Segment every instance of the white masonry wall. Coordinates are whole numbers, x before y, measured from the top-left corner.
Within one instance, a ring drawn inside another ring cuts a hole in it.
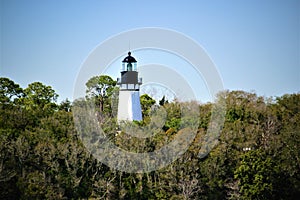
[[[139,91],[122,91],[122,89],[119,93],[118,115],[118,121],[126,120],[129,121],[134,121],[132,120],[141,121],[142,119],[142,115],[140,101]]]

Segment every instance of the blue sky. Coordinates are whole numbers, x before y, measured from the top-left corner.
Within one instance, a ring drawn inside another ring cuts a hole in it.
[[[119,0],[95,1],[68,1],[48,0],[43,1],[35,0],[20,1],[10,0],[0,0],[1,29],[0,50],[0,75],[10,78],[24,87],[35,81],[40,81],[47,85],[51,85],[60,96],[60,100],[67,98],[72,99],[74,83],[84,61],[94,48],[109,37],[128,30],[145,27],[160,27],[178,31],[192,38],[204,48],[215,64],[222,78],[225,89],[236,90],[254,91],[259,95],[268,96],[279,96],[286,93],[300,92],[300,1],[278,1],[274,0],[266,1],[203,1],[199,0],[191,1],[168,0],[164,1],[153,0],[149,1],[123,1]]]

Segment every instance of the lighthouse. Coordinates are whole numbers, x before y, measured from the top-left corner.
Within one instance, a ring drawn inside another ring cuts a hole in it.
[[[119,122],[124,120],[127,121],[134,121],[132,120],[141,121],[142,119],[142,114],[141,110],[139,90],[142,83],[142,79],[138,77],[137,66],[137,62],[135,58],[131,56],[131,52],[128,52],[128,56],[123,59],[122,63],[121,74],[121,78],[117,78],[117,86],[118,84],[120,89],[119,92],[118,113],[117,117]]]

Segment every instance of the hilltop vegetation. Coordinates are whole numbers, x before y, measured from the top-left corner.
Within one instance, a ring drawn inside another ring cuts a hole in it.
[[[39,82],[31,83],[24,89],[8,78],[0,78],[0,199],[162,199],[298,199],[300,191],[300,94],[287,94],[275,99],[266,99],[255,94],[242,91],[223,91],[218,97],[226,101],[226,111],[225,122],[216,144],[210,153],[204,156],[199,156],[200,150],[205,143],[204,139],[208,129],[213,103],[199,104],[195,102],[168,102],[163,99],[156,104],[154,100],[146,94],[141,99],[144,120],[133,124],[140,126],[145,126],[151,123],[151,112],[154,104],[156,109],[163,108],[166,113],[164,126],[151,138],[135,138],[124,133],[116,134],[115,104],[113,97],[118,94],[114,81],[106,77],[106,87],[98,87],[97,78],[87,84],[88,89],[87,98],[71,102],[66,100],[58,104],[56,101],[58,96],[52,88]],[[198,123],[196,136],[186,152],[177,160],[164,168],[147,173],[127,173],[114,170],[98,161],[87,150],[79,138],[73,119],[73,113],[75,106],[79,107],[90,101],[95,102],[98,122],[103,126],[106,133],[115,144],[125,150],[135,152],[149,152],[159,149],[186,130],[180,125],[181,117],[180,109],[183,104],[187,104],[200,110],[198,119],[187,119],[185,123]]]

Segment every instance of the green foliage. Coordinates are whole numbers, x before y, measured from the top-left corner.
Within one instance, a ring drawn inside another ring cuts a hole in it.
[[[167,117],[165,125],[163,128],[165,130],[167,130],[171,128],[177,131],[179,130],[182,116],[181,115],[181,107],[179,103],[177,102],[173,102],[171,103],[165,104],[164,107],[167,113]]]
[[[7,78],[3,77],[0,77],[0,99],[1,105],[11,102],[15,99],[13,98],[18,98],[22,96],[23,95],[23,91],[18,84],[16,84],[11,80]]]
[[[140,96],[140,101],[141,105],[142,113],[143,118],[147,117],[147,115],[148,117],[151,111],[151,107],[157,102],[155,100],[148,95],[146,94],[144,94]]]
[[[115,103],[110,104],[111,100],[116,93],[115,83],[109,76],[91,78],[88,85],[88,99],[78,99],[73,102],[66,100],[57,105],[56,101],[57,95],[51,87],[38,82],[30,84],[24,90],[17,84],[6,78],[0,78],[0,193],[1,199],[297,199],[300,194],[300,151],[300,94],[291,94],[280,97],[273,101],[269,101],[252,93],[240,91],[222,92],[218,97],[225,99],[227,110],[225,122],[220,137],[211,139],[207,134],[212,115],[211,110],[215,103],[201,104],[194,102],[167,102],[160,101],[160,105],[153,106],[156,102],[146,94],[141,97],[144,119],[144,123],[129,123],[131,130],[142,127],[154,135],[147,138],[138,138],[124,132],[116,132],[116,119],[111,117],[110,113],[115,111],[113,107]],[[98,110],[94,113],[107,137],[116,145],[122,149],[133,152],[152,152],[161,148],[186,132],[195,125],[197,132],[193,142],[184,154],[168,166],[153,172],[132,174],[113,170],[98,162],[86,149],[78,137],[73,120],[77,118],[84,122],[81,128],[85,135],[95,141],[99,139],[90,125],[87,117],[84,112],[94,99],[99,99],[98,106],[102,98],[104,116],[99,117]],[[212,141],[216,144],[210,153],[202,157],[198,157],[200,149]],[[183,112],[186,106],[194,112],[199,113],[198,117],[191,118]],[[72,115],[76,108],[77,116]],[[159,124],[163,119],[165,124]]]
[[[278,168],[272,160],[272,158],[267,156],[260,150],[250,150],[250,151],[241,156],[241,162],[239,166],[235,171],[234,178],[239,180],[240,191],[242,199],[268,199],[275,198],[275,196],[272,196],[274,188],[275,178],[278,173]]]
[[[86,84],[87,90],[86,88],[87,98],[91,99],[95,101],[96,105],[100,107],[100,112],[102,112],[106,111],[111,112],[111,102],[110,104],[111,99],[110,98],[113,94],[116,83],[110,76],[104,75],[100,75],[102,76],[97,76],[90,78]]]
[[[56,102],[58,96],[55,92],[51,87],[52,86],[46,86],[39,82],[35,82],[30,84],[29,84],[27,88],[25,90],[24,88],[25,97],[24,102],[25,100],[25,104],[41,106],[41,108],[42,108],[48,104],[55,102]]]
[[[52,88],[51,86],[47,86],[39,82],[35,82],[30,84],[29,84],[27,88],[24,89],[24,93],[25,95],[18,100],[19,104],[25,108],[27,120],[29,121],[31,127],[37,126],[42,118],[49,116],[57,109],[57,106],[56,101],[58,96]]]
[[[66,100],[61,102],[59,106],[59,110],[63,110],[67,112],[70,112],[72,107],[72,103],[67,99]]]

